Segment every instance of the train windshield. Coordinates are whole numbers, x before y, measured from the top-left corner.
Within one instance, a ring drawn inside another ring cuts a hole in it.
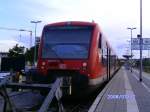
[[[42,58],[51,58],[58,59],[56,58],[67,59],[87,59],[88,57],[89,51],[90,41],[92,34],[92,29],[94,29],[90,26],[54,26],[50,26],[45,28],[44,27],[43,38],[43,45],[42,54]]]

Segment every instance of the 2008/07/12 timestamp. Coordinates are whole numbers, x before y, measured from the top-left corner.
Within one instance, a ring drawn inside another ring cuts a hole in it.
[[[119,100],[124,99],[131,99],[135,98],[135,95],[107,95],[107,99],[111,100],[116,99],[118,100],[121,99]]]

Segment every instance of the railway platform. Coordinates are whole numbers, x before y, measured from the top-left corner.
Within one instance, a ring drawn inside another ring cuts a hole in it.
[[[146,73],[143,72],[143,80],[141,83],[139,80],[139,71],[135,69],[133,69],[133,72],[132,72],[124,67],[122,67],[117,73],[100,93],[95,100],[90,108],[88,112],[150,112],[150,74]]]

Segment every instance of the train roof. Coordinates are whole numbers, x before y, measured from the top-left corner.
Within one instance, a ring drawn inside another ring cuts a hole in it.
[[[65,22],[61,22],[51,23],[44,26],[54,26],[67,25],[85,25],[94,26],[98,25],[98,24],[94,22],[90,22],[78,21],[63,21]]]
[[[84,25],[82,26],[86,25],[91,26],[96,26],[94,27],[98,26],[98,27],[102,33],[102,31],[100,27],[97,23],[93,22],[77,21],[65,21],[63,22],[57,22],[48,24],[43,27],[50,26],[55,26],[68,25],[82,25],[80,26]],[[115,54],[114,50],[108,41],[106,36],[104,35],[105,40],[106,39],[108,45],[112,51],[112,53],[113,51],[115,55],[116,53]],[[103,36],[103,33],[102,34]]]

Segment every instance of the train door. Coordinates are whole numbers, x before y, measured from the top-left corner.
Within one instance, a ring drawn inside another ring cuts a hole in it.
[[[109,55],[108,60],[109,60],[108,64],[109,68],[108,66],[109,70],[109,81],[111,77],[111,49],[109,47],[108,53],[108,57]]]
[[[100,32],[99,36],[98,49],[99,62],[100,60],[101,62],[101,57],[103,53],[101,39],[102,41],[101,37],[102,39],[102,34]]]
[[[109,52],[108,48],[109,49],[107,45],[107,80],[108,82],[109,78],[109,64],[108,66],[109,60],[109,56],[108,55],[109,54],[108,50]]]
[[[103,51],[102,49],[103,53],[102,58],[102,62],[105,68],[105,73],[106,81],[108,78],[108,66],[107,62],[108,64],[108,59],[107,54],[108,56],[107,49],[107,42],[105,40],[103,43]]]
[[[105,75],[104,73],[105,77],[105,80],[108,80],[108,50],[106,49],[108,49],[107,45],[108,47],[106,39],[104,39],[106,38],[102,36],[101,41],[101,61],[105,71]]]
[[[116,55],[114,55],[114,71],[116,71]]]
[[[107,45],[107,80],[110,80],[110,73],[111,69],[109,68],[111,68],[110,63],[110,55],[111,51],[109,47]]]

